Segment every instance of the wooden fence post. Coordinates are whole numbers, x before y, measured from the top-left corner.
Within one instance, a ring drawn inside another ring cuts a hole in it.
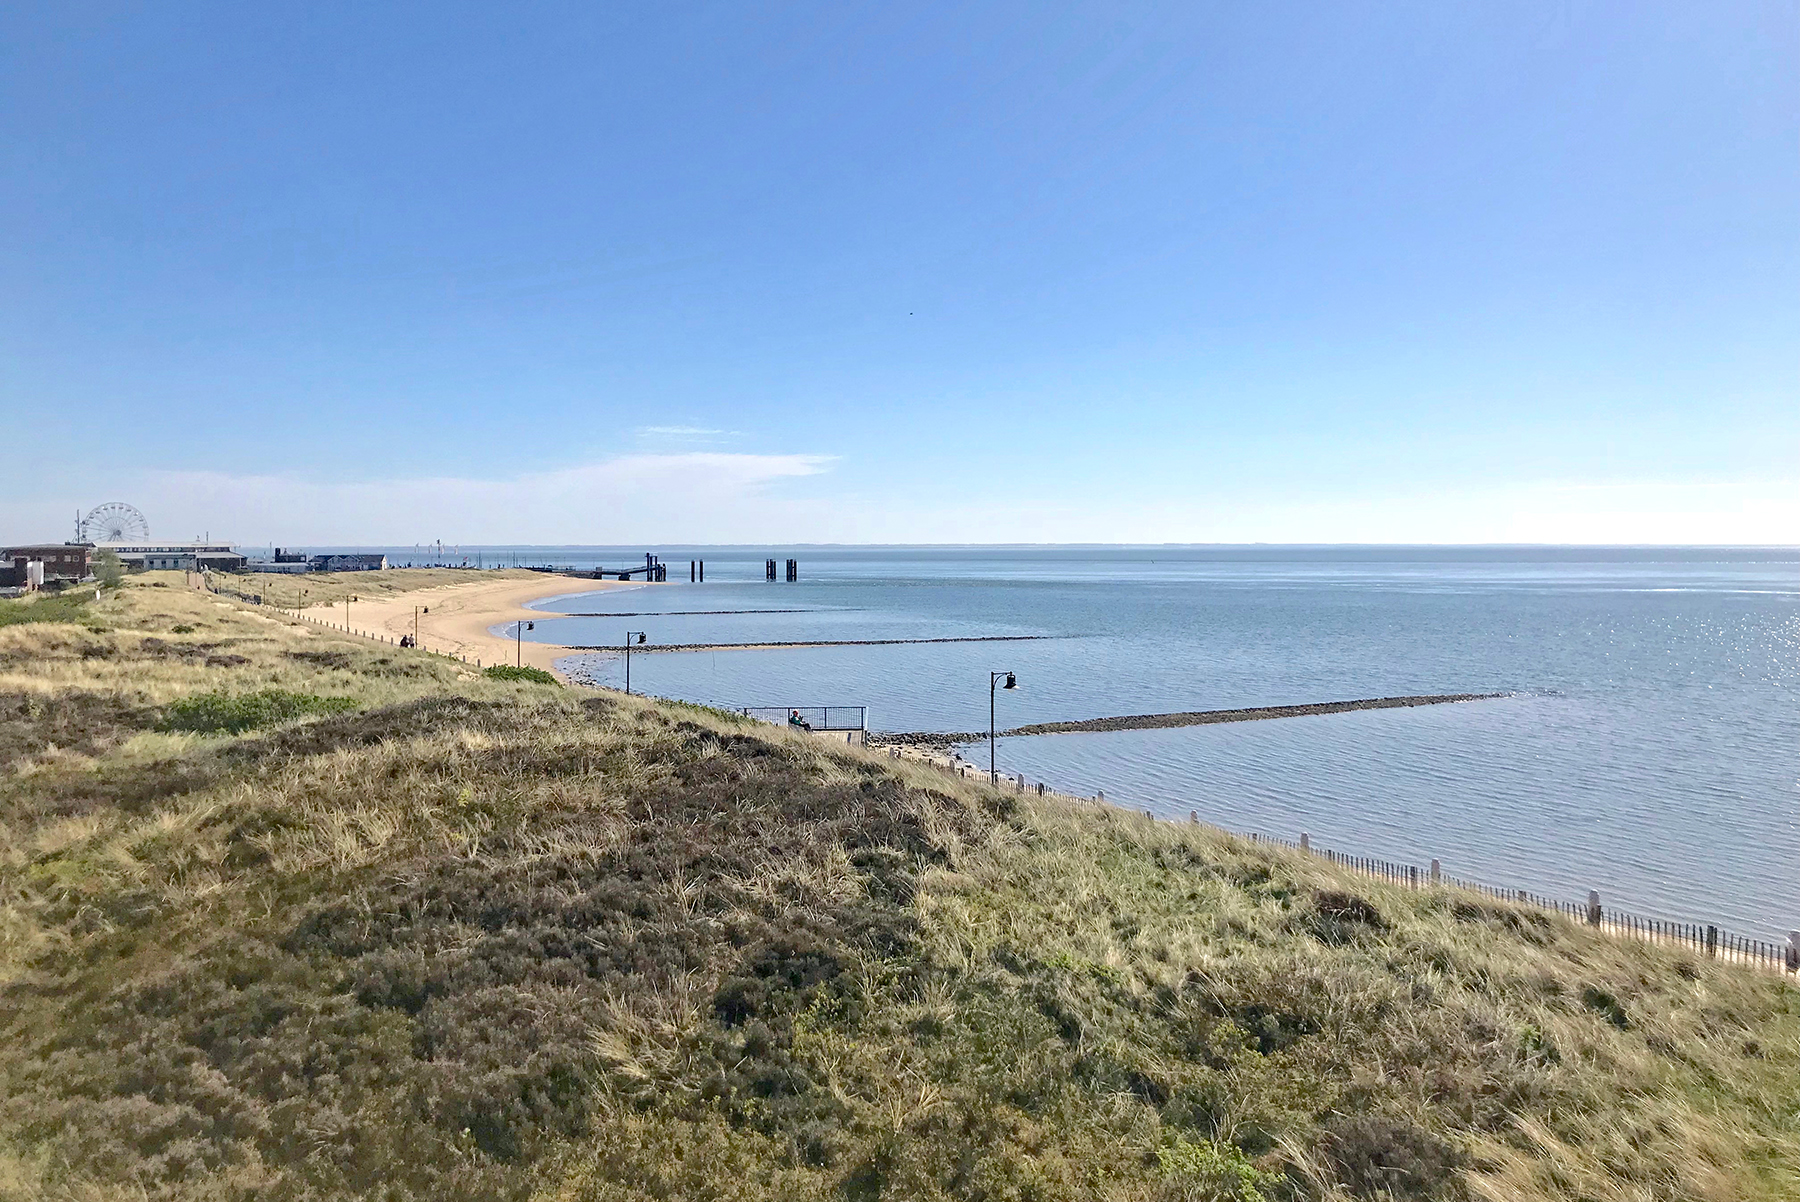
[[[1441,881],[1441,869],[1439,860],[1434,858],[1430,864],[1430,879],[1432,884],[1437,886]]]
[[[1302,851],[1310,851],[1310,838],[1308,833],[1302,832],[1300,836],[1300,847]]]
[[[1792,931],[1790,934],[1789,943],[1785,951],[1785,970],[1791,972],[1800,972],[1800,931]]]
[[[1197,824],[1199,820],[1198,819],[1197,811],[1191,810],[1190,813],[1190,824]]]
[[[1708,956],[1715,956],[1717,951],[1718,937],[1718,928],[1714,925],[1709,924],[1706,929],[1705,942],[1705,951]]]
[[[1587,914],[1587,920],[1590,925],[1597,927],[1601,924],[1603,913],[1598,892],[1591,890],[1588,897]]]

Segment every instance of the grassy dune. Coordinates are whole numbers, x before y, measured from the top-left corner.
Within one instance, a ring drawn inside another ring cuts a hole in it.
[[[485,676],[457,662],[365,643],[140,579],[47,622],[0,625],[0,1198],[752,1199],[1592,1199],[1793,1199],[1800,1187],[1800,992],[1780,980],[1598,936],[1541,915],[1456,894],[1393,891],[1301,857],[1111,811],[1019,798],[709,710]]]
[[[543,579],[543,574],[520,568],[473,570],[414,568],[401,568],[375,572],[319,572],[288,576],[268,575],[253,578],[225,577],[232,587],[263,594],[266,602],[292,608],[298,599],[306,607],[340,605],[346,597],[374,600],[423,589],[510,579]]]

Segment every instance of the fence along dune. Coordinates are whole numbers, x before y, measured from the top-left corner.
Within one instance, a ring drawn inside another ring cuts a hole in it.
[[[1314,845],[1308,833],[1291,840],[1258,832],[1237,831],[1201,821],[1198,811],[1189,811],[1189,824],[1256,844],[1317,856],[1344,870],[1410,889],[1441,889],[1458,890],[1504,902],[1552,912],[1611,936],[1642,940],[1688,950],[1722,962],[1800,975],[1800,930],[1792,932],[1784,943],[1728,931],[1717,923],[1650,917],[1604,906],[1598,891],[1590,891],[1586,901],[1576,902],[1444,874],[1437,859],[1425,867],[1364,854],[1344,852]],[[1081,803],[1107,805],[1104,791],[1090,798],[1062,792],[1039,780],[1033,788],[1022,774],[1004,773],[1001,778],[1010,789]],[[967,762],[925,760],[941,770],[965,779],[986,778],[986,770]],[[1162,821],[1151,810],[1135,811],[1148,821]],[[904,743],[886,745],[890,756],[899,756]]]

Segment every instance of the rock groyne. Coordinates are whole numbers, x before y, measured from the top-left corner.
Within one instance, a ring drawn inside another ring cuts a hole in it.
[[[1090,733],[1171,728],[1219,723],[1323,715],[1362,710],[1408,707],[1494,699],[1509,695],[1504,693],[1466,693],[1385,697],[1305,704],[1120,716],[1074,721],[1031,724],[996,732],[999,736],[1010,737],[1071,733]],[[869,734],[870,745],[900,745],[930,747],[947,747],[987,738],[987,732],[899,732]]]

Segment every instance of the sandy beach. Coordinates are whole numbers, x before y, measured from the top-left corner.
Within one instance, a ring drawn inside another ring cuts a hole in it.
[[[515,640],[491,635],[488,628],[516,620],[555,620],[556,616],[524,608],[528,602],[559,596],[644,585],[546,574],[532,579],[511,578],[446,584],[352,603],[348,619],[352,632],[395,638],[414,632],[415,622],[422,649],[462,656],[485,665],[521,663],[555,672],[554,660],[580,652],[559,644]],[[344,620],[344,606],[310,607],[305,616],[341,624]]]

